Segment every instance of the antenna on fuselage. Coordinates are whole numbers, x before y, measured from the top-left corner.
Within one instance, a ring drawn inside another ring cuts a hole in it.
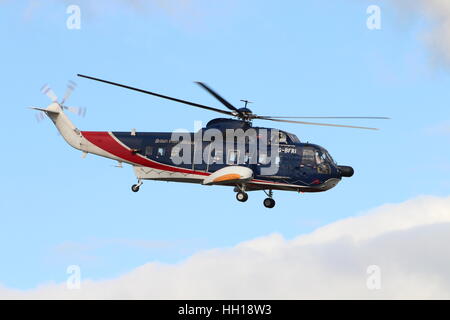
[[[252,103],[254,102],[247,100],[240,100],[240,101],[245,103],[244,109],[245,108],[247,108],[247,104]]]

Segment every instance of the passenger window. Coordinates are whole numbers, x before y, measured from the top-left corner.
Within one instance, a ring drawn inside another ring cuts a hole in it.
[[[157,154],[158,157],[163,157],[165,153],[165,148],[161,147],[158,147]]]
[[[269,137],[269,144],[279,144],[280,135],[279,134],[275,134],[276,132],[271,131]]]
[[[275,161],[275,165],[278,166],[279,166],[280,162],[280,157],[278,156],[276,156]]]
[[[171,158],[176,157],[183,157],[183,151],[184,151],[181,145],[177,144],[178,145],[173,146],[171,152]]]
[[[223,164],[223,154],[222,150],[214,150],[214,152],[213,161],[211,162],[218,164]]]
[[[231,150],[229,151],[228,160],[228,164],[236,164],[238,160],[239,156],[239,151],[235,150]]]
[[[247,164],[256,164],[258,163],[258,159],[256,155],[256,153],[246,153],[244,157],[244,163]]]
[[[269,159],[268,155],[264,153],[260,153],[259,156],[259,163],[263,165],[264,165],[268,164],[270,159]]]
[[[152,156],[153,152],[153,147],[151,146],[147,146],[145,150],[145,156],[148,157]]]

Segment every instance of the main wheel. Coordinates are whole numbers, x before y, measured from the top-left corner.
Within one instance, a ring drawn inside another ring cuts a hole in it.
[[[275,200],[274,200],[271,198],[266,198],[263,202],[264,206],[267,208],[273,208],[275,205]]]
[[[134,192],[138,192],[140,188],[137,184],[133,184],[135,185],[132,185],[131,190]]]
[[[241,202],[246,202],[248,199],[248,194],[244,192],[238,192],[236,195],[236,199]]]

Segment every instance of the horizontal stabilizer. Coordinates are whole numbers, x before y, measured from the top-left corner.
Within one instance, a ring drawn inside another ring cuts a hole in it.
[[[59,114],[59,112],[57,111],[50,110],[42,108],[34,107],[28,107],[31,109],[41,111],[47,113],[55,114]]]

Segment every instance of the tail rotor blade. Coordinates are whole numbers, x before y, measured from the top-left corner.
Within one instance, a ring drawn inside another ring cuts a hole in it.
[[[53,90],[46,84],[41,88],[41,92],[49,97],[52,102],[57,102],[58,99],[57,96]]]
[[[38,123],[42,122],[45,118],[45,116],[44,112],[38,112],[40,113],[36,113],[35,116],[36,119]]]
[[[35,113],[35,118],[38,123],[39,123],[45,119],[46,117],[46,116],[45,112],[41,111],[44,110],[38,107],[30,106],[29,109],[32,109],[38,112]]]
[[[67,87],[63,100],[62,99],[61,104],[64,104],[68,99],[71,95],[74,90],[75,90],[76,86],[77,86],[75,82],[71,81],[69,81]]]
[[[85,108],[79,107],[63,106],[64,109],[77,115],[81,117],[85,117],[87,109]]]

